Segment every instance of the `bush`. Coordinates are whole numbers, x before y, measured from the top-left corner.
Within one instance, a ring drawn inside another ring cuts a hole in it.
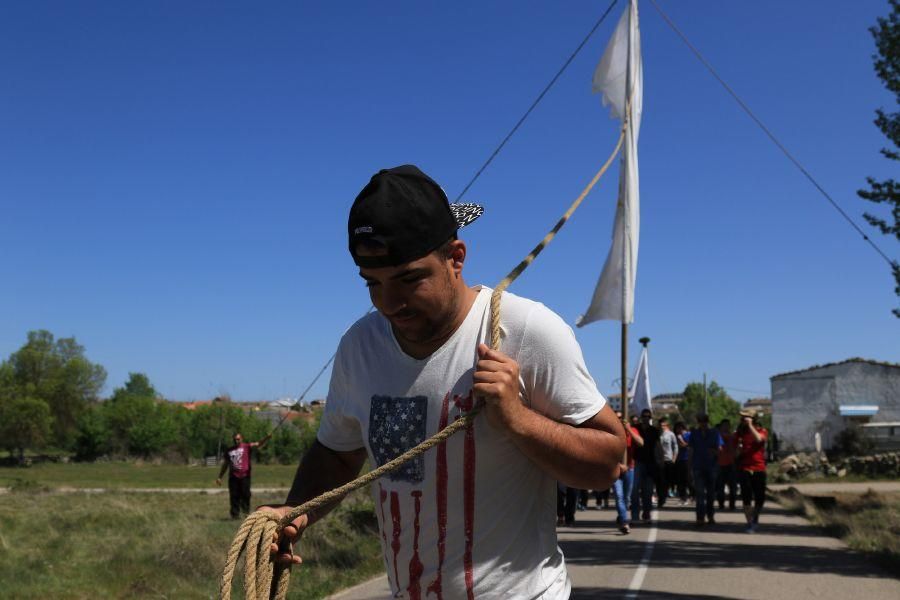
[[[11,452],[17,449],[19,453],[19,461],[24,462],[24,449],[35,449],[43,447],[49,438],[53,421],[49,406],[41,399],[29,397],[15,397],[4,400],[0,407],[0,444]]]
[[[239,430],[249,442],[259,441],[272,431],[272,424],[226,399],[219,399],[211,404],[191,410],[161,399],[144,374],[132,373],[124,387],[115,389],[111,399],[90,405],[79,417],[73,447],[76,460],[91,461],[103,456],[152,458],[175,461],[214,456],[231,445],[232,435]],[[286,423],[276,431],[271,441],[256,452],[256,460],[263,463],[276,462],[283,464],[295,464],[314,442],[320,415],[317,411],[312,422],[301,420]]]
[[[843,456],[858,456],[870,454],[874,449],[874,445],[872,441],[866,437],[858,426],[851,426],[837,434],[835,441],[835,446],[839,454]]]
[[[78,433],[75,440],[74,447],[75,459],[81,461],[92,461],[110,452],[109,441],[110,433],[99,406],[93,405],[78,420]]]

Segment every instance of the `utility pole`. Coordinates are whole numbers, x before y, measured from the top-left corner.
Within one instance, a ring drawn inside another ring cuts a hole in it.
[[[221,398],[217,397],[212,401],[218,404],[219,420],[218,449],[217,447],[217,464],[221,461],[222,455],[223,424],[223,417],[222,402]]]
[[[703,378],[703,412],[708,416],[708,404],[707,383],[707,376],[704,371]]]

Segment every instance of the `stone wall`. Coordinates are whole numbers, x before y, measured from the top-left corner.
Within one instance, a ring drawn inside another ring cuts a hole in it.
[[[774,479],[774,483],[786,483],[809,475],[822,474],[828,476],[842,478],[850,474],[875,478],[900,478],[900,452],[889,452],[860,457],[847,457],[831,463],[824,453],[818,456],[818,469],[816,453],[802,453],[792,454],[779,461]]]

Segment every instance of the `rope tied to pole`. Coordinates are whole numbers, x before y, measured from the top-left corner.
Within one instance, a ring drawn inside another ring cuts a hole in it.
[[[245,519],[234,538],[228,552],[220,586],[220,600],[230,599],[234,574],[241,552],[245,553],[244,587],[246,600],[284,600],[288,589],[291,566],[278,564],[271,559],[270,546],[275,536],[295,519],[343,497],[353,491],[397,470],[404,464],[444,441],[471,423],[484,406],[481,399],[463,416],[429,438],[388,462],[344,485],[324,493],[294,508],[284,518],[264,509],[255,511]],[[500,350],[501,338],[500,318],[502,294],[521,274],[553,239],[610,166],[622,147],[626,130],[623,124],[616,146],[603,165],[550,231],[514,269],[496,285],[492,293],[490,304],[490,348]]]

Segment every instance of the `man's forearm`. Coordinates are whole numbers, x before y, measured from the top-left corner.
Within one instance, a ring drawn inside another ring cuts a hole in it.
[[[543,470],[564,484],[581,489],[607,489],[617,479],[620,460],[625,449],[624,431],[619,435],[586,426],[578,427],[554,421],[523,406],[523,411],[508,424],[508,431],[517,447]]]
[[[293,483],[286,499],[286,504],[297,506],[326,492],[345,484],[357,476],[365,459],[365,450],[348,453],[336,452],[315,441],[298,466]],[[308,522],[311,524],[324,516],[338,505],[343,498],[339,498],[308,513]]]

